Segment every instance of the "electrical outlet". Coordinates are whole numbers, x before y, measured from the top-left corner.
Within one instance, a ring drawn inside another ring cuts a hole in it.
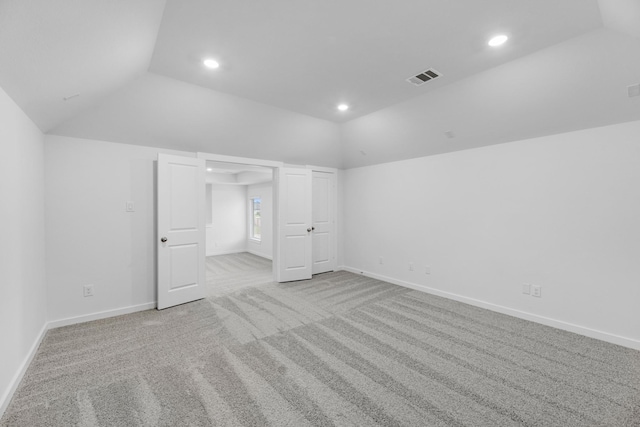
[[[540,298],[541,296],[541,286],[537,285],[534,285],[531,287],[532,291],[532,296]]]
[[[414,266],[412,262],[410,262],[408,266],[409,270],[410,271],[414,271]]]
[[[380,265],[384,264],[383,259],[383,257],[379,257],[379,263]]]
[[[431,274],[431,270],[430,266],[426,266],[425,269],[425,274],[427,274],[427,275]]]
[[[531,293],[531,285],[529,284],[523,284],[522,287],[522,293],[528,295]]]
[[[84,297],[89,297],[94,295],[94,288],[93,284],[83,285],[83,291]]]

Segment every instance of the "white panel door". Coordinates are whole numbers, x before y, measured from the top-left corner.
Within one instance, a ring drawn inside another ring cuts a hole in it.
[[[313,274],[322,273],[335,270],[335,256],[334,252],[335,226],[333,199],[335,184],[335,174],[324,172],[313,171],[312,176],[312,255],[313,262],[312,271]]]
[[[278,281],[283,282],[310,279],[312,274],[311,219],[311,171],[306,169],[286,168],[280,168],[279,183],[279,209],[280,215],[279,232],[279,256]]]
[[[158,212],[158,310],[204,298],[205,274],[205,160],[201,159],[158,154],[158,180],[157,184]]]

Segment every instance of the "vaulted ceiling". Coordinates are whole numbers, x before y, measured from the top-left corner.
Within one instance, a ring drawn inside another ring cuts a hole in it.
[[[144,145],[329,166],[350,167],[462,149],[602,125],[640,119],[640,98],[627,98],[626,87],[640,81],[640,2],[636,0],[402,0],[393,2],[364,0],[235,0],[0,0],[0,85],[45,133]],[[405,79],[428,68],[437,69],[443,76],[418,88]],[[509,42],[500,48],[487,47],[487,38],[500,33],[509,35]],[[204,58],[215,58],[221,65],[216,71],[201,66]],[[343,101],[352,107],[344,113],[334,108]]]

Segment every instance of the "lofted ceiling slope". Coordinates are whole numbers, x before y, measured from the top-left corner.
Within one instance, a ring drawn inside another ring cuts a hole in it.
[[[428,95],[411,99],[346,123],[342,127],[343,167],[349,168],[468,149],[635,120],[640,120],[640,97],[628,98],[627,86],[640,82],[640,55],[629,55],[630,52],[640,52],[640,39],[608,29],[600,29],[494,68],[434,91]]]
[[[52,130],[52,134],[198,152],[209,152],[219,154],[282,161],[294,164],[315,164],[339,167],[341,159],[339,128],[335,123],[292,112],[231,95],[205,89],[194,85],[151,73],[146,73],[108,96],[98,105],[88,109]]]
[[[352,167],[469,148],[595,126],[639,119],[640,98],[626,98],[626,87],[639,81],[640,6],[639,0],[429,0],[403,0],[395,2],[316,0],[233,1],[229,0],[0,0],[0,85],[45,133],[117,142],[338,167]],[[420,87],[411,86],[405,79],[432,66],[444,76]],[[511,38],[500,50],[487,47],[487,38],[502,31]],[[215,72],[201,67],[204,57],[215,57],[222,65]],[[346,114],[335,111],[338,102],[348,102],[352,107]],[[456,137],[447,140],[443,132],[452,130]]]
[[[73,117],[93,105],[118,88],[147,71],[164,9],[165,0],[108,1],[54,0],[0,0],[0,85],[45,134],[63,121]]]

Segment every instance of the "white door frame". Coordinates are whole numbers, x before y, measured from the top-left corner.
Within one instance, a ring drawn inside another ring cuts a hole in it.
[[[295,166],[293,165],[286,165],[284,162],[250,158],[223,155],[201,152],[197,152],[196,157],[209,161],[231,163],[265,167],[273,169],[273,218],[273,275],[274,281],[280,281],[278,275],[280,264],[279,254],[280,252],[280,238],[279,227],[280,221],[279,196],[279,181],[280,169],[286,166]],[[333,255],[336,259],[336,269],[337,267],[338,243],[338,211],[337,202],[338,170],[335,168],[331,168],[308,165],[298,166],[315,171],[326,172],[335,174],[336,187],[332,193],[335,224],[335,232],[336,236],[333,246],[334,253]]]

